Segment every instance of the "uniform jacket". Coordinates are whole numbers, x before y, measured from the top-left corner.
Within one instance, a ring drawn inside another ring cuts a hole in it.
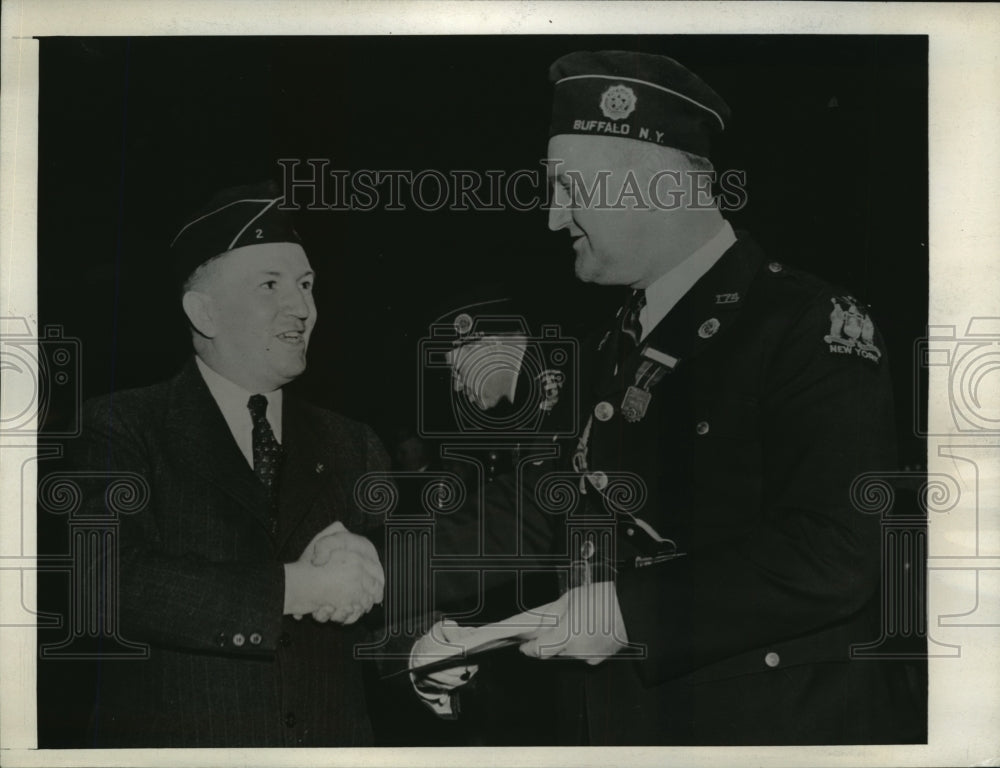
[[[268,495],[244,458],[192,359],[174,379],[146,388],[114,393],[85,404],[85,432],[74,448],[76,464],[99,477],[108,470],[139,473],[149,484],[149,503],[136,514],[122,515],[118,535],[118,597],[116,605],[122,637],[149,645],[148,660],[102,661],[94,701],[93,746],[360,746],[371,742],[360,665],[352,659],[352,647],[367,636],[360,623],[349,627],[283,617],[284,563],[296,560],[316,533],[335,520],[379,543],[379,521],[360,512],[351,493],[358,476],[387,466],[384,451],[370,428],[286,396],[283,401],[283,443],[285,458],[280,479],[279,527],[275,537],[270,536]],[[85,503],[98,515],[105,513],[100,481],[85,493]]]
[[[578,409],[581,434],[589,420],[584,487],[572,506],[564,503],[580,475],[570,468],[577,441],[561,444],[559,458],[522,464],[520,478],[487,488],[484,521],[486,550],[521,553],[527,560],[544,553],[599,560],[602,544],[592,556],[567,531],[579,521],[600,523],[610,510],[627,510],[675,543],[683,557],[616,573],[616,588],[631,648],[593,668],[573,661],[525,662],[565,664],[563,718],[568,740],[596,744],[806,744],[917,741],[925,738],[921,711],[924,694],[911,681],[913,670],[898,662],[850,661],[850,645],[878,639],[881,529],[879,516],[856,511],[851,499],[852,483],[861,473],[895,468],[893,403],[885,349],[862,304],[816,278],[765,259],[758,248],[742,236],[630,355],[620,358],[619,317],[583,349],[576,400],[565,395],[558,406]],[[644,417],[630,422],[621,407],[648,345],[678,362],[655,386]],[[451,519],[442,534],[455,547],[466,533]],[[571,478],[558,495],[544,477],[553,471]],[[625,524],[617,538],[631,536]]]

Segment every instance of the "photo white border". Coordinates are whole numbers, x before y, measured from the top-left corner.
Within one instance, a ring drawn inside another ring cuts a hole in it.
[[[33,36],[142,35],[573,34],[929,34],[930,326],[952,326],[961,337],[972,317],[1000,318],[1000,54],[1000,5],[942,3],[656,2],[316,2],[278,0],[6,0],[0,12],[0,142],[0,316],[21,316],[36,324],[36,222],[38,45]],[[628,764],[849,766],[1000,765],[1000,626],[938,627],[937,616],[972,610],[978,561],[1000,568],[1000,460],[978,466],[978,486],[936,451],[943,446],[977,445],[987,455],[999,441],[958,435],[929,439],[929,471],[954,475],[964,489],[959,508],[931,520],[929,552],[965,555],[970,568],[931,572],[929,630],[940,642],[961,645],[960,658],[931,658],[929,744],[925,746],[556,749],[552,748],[300,750],[35,750],[35,629],[5,625],[4,617],[20,609],[20,572],[0,569],[0,763],[9,766],[176,766],[393,765],[464,766],[471,762],[503,766]],[[34,549],[35,515],[20,516],[20,510],[34,510],[34,462],[20,463],[33,449],[30,439],[14,444],[0,436],[4,460],[0,466],[0,559],[12,563]],[[950,423],[947,390],[932,388],[930,424]],[[977,599],[1000,602],[1000,592],[983,594],[981,583]],[[987,396],[997,397],[997,373],[992,373]],[[25,575],[25,597],[32,601],[34,583]],[[6,377],[1,397],[16,397]],[[978,512],[978,529],[966,523]]]

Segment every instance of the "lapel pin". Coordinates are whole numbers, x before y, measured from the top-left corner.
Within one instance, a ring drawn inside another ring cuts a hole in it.
[[[703,323],[698,330],[698,334],[701,338],[706,339],[712,337],[718,330],[720,326],[719,320],[715,318],[710,318]]]
[[[325,465],[322,463],[317,463],[315,466],[315,471],[318,475],[319,474],[323,473],[325,469]]]

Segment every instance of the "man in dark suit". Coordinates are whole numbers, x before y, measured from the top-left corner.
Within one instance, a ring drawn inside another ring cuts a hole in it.
[[[171,247],[183,288],[183,306],[191,327],[195,356],[168,382],[98,398],[84,405],[84,435],[74,447],[75,462],[95,478],[85,502],[97,516],[105,513],[100,478],[105,473],[135,472],[149,488],[149,502],[136,514],[123,516],[117,538],[119,582],[115,609],[123,636],[150,646],[147,660],[102,661],[92,720],[94,746],[359,746],[372,742],[361,671],[351,651],[367,634],[357,620],[382,598],[384,575],[375,549],[367,537],[379,533],[379,521],[359,510],[352,492],[358,476],[389,467],[385,452],[369,427],[286,396],[281,388],[303,372],[316,310],[312,296],[313,270],[272,184],[223,191],[182,229]]]
[[[766,258],[747,235],[734,232],[703,185],[712,136],[726,128],[730,110],[710,87],[670,58],[621,52],[581,53],[561,57],[550,69],[555,94],[548,156],[554,191],[548,226],[571,235],[580,280],[632,289],[619,314],[583,350],[578,401],[558,405],[578,409],[580,432],[553,460],[524,461],[515,477],[486,489],[484,511],[438,520],[435,545],[442,551],[520,554],[526,561],[561,569],[566,591],[541,611],[555,620],[522,636],[522,653],[563,665],[564,705],[556,710],[565,742],[588,744],[817,744],[921,741],[926,738],[925,697],[913,669],[899,662],[851,658],[851,646],[879,638],[880,520],[852,505],[852,485],[863,473],[896,468],[891,389],[882,340],[863,302],[811,276]],[[460,667],[415,677],[418,691],[439,713],[450,711],[450,697],[476,670]],[[458,368],[473,401],[487,405],[510,386]],[[433,659],[434,632],[416,644],[415,660]],[[443,624],[436,639],[463,643],[463,631]]]

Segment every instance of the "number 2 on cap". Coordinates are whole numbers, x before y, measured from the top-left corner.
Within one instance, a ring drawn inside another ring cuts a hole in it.
[[[262,228],[256,228],[255,231],[256,235],[256,239],[263,239],[263,232]]]

